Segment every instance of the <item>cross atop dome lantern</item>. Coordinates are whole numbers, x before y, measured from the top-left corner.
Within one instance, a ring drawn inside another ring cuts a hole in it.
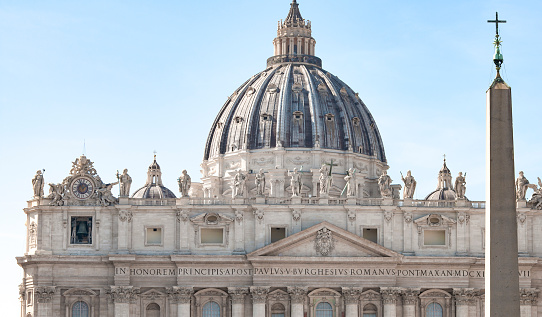
[[[311,22],[302,18],[299,8],[299,4],[293,0],[288,14],[285,20],[278,21],[277,37],[273,40],[274,50],[274,56],[269,60],[273,59],[274,63],[297,61],[305,62],[321,66],[321,61],[314,57],[315,53],[315,45],[316,41],[311,37]]]

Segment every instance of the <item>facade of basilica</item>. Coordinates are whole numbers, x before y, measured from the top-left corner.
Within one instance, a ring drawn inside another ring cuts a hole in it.
[[[50,184],[50,194],[45,196],[43,175],[39,170],[33,180],[34,198],[24,210],[27,216],[27,245],[24,255],[16,259],[25,273],[20,289],[21,316],[103,317],[251,317],[476,317],[484,316],[485,202],[467,199],[465,174],[454,177],[445,162],[438,173],[436,189],[421,200],[415,200],[416,181],[410,172],[401,177],[401,184],[392,184],[382,141],[375,120],[356,92],[334,75],[323,69],[321,59],[316,57],[310,22],[301,17],[298,3],[293,0],[287,18],[279,23],[273,56],[267,60],[267,68],[248,79],[227,100],[216,117],[205,145],[201,182],[194,182],[184,170],[178,180],[178,195],[163,185],[161,170],[156,157],[148,168],[146,184],[135,191],[127,170],[118,175],[118,183],[104,183],[89,157],[76,158],[67,177]],[[542,308],[537,296],[542,284],[542,236],[542,190],[521,175],[516,181],[521,317],[536,317]],[[528,202],[525,198],[527,189],[536,191]],[[120,186],[119,198],[111,191]]]

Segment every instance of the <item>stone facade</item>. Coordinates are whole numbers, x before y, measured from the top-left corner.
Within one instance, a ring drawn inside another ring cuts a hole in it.
[[[202,183],[188,183],[191,178],[183,173],[180,199],[162,184],[160,167],[156,160],[149,166],[147,183],[129,198],[131,178],[125,173],[119,180],[125,192],[121,197],[113,197],[111,190],[118,182],[104,183],[90,160],[83,156],[75,160],[69,175],[59,183],[51,185],[51,194],[43,197],[41,172],[34,180],[34,197],[24,211],[27,217],[27,245],[24,255],[16,259],[25,272],[20,291],[22,316],[187,317],[306,317],[332,316],[337,317],[413,317],[436,316],[479,317],[484,315],[485,202],[471,201],[453,190],[451,173],[445,163],[439,173],[438,188],[424,200],[400,199],[401,185],[391,183],[382,143],[373,119],[363,103],[349,88],[332,90],[343,84],[316,64],[310,22],[302,20],[297,3],[293,1],[287,20],[279,25],[278,36],[274,42],[275,56],[265,74],[279,81],[299,77],[299,81],[276,85],[268,79],[261,79],[258,89],[246,87],[233,95],[253,96],[276,95],[282,89],[293,91],[277,102],[280,117],[301,115],[282,104],[292,103],[291,94],[305,92],[308,108],[318,110],[340,104],[343,117],[329,113],[312,122],[315,133],[301,133],[306,141],[302,146],[291,144],[296,127],[292,124],[275,130],[261,130],[261,144],[249,138],[250,130],[237,130],[246,120],[272,126],[274,116],[254,116],[255,112],[246,112],[246,118],[234,115],[239,102],[230,100],[213,125],[205,152]],[[542,244],[542,217],[536,205],[521,199],[517,204],[521,317],[537,317],[539,308],[538,294],[542,284]],[[289,58],[295,50],[294,41],[310,59]],[[348,122],[340,133],[332,128],[339,118]],[[356,131],[357,124],[366,125],[371,132]],[[416,183],[411,177],[409,193],[411,198]],[[246,105],[260,109],[261,103],[247,101]],[[349,133],[357,148],[350,146],[346,139]]]

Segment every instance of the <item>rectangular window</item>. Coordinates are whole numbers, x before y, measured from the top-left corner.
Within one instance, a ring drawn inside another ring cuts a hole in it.
[[[201,228],[200,234],[201,244],[222,244],[224,243],[223,228]]]
[[[32,296],[32,291],[29,291],[27,294],[27,304],[28,306],[32,305],[33,301]]]
[[[442,246],[446,245],[445,236],[445,230],[424,230],[424,245],[429,246]]]
[[[286,228],[284,227],[272,227],[271,230],[271,243],[273,243],[282,239],[286,237]]]
[[[71,217],[71,225],[70,244],[92,244],[92,217]]]
[[[146,245],[161,245],[162,243],[162,228],[153,227],[151,228],[146,228]]]
[[[378,230],[375,228],[363,228],[363,234],[362,236],[363,238],[375,243],[378,243]]]

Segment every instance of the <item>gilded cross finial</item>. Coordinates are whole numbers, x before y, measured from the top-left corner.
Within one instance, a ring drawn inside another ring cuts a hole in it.
[[[156,161],[156,157],[157,151],[155,150],[153,151],[154,157],[154,161]]]
[[[496,66],[497,72],[497,77],[500,78],[500,76],[499,71],[503,62],[503,56],[500,51],[500,48],[502,41],[499,35],[499,31],[498,27],[499,23],[505,23],[508,21],[504,20],[499,20],[498,16],[498,12],[496,12],[496,16],[495,20],[489,20],[486,22],[491,23],[495,23],[496,28],[496,32],[495,39],[493,43],[495,47],[495,53],[493,59],[494,62]]]

